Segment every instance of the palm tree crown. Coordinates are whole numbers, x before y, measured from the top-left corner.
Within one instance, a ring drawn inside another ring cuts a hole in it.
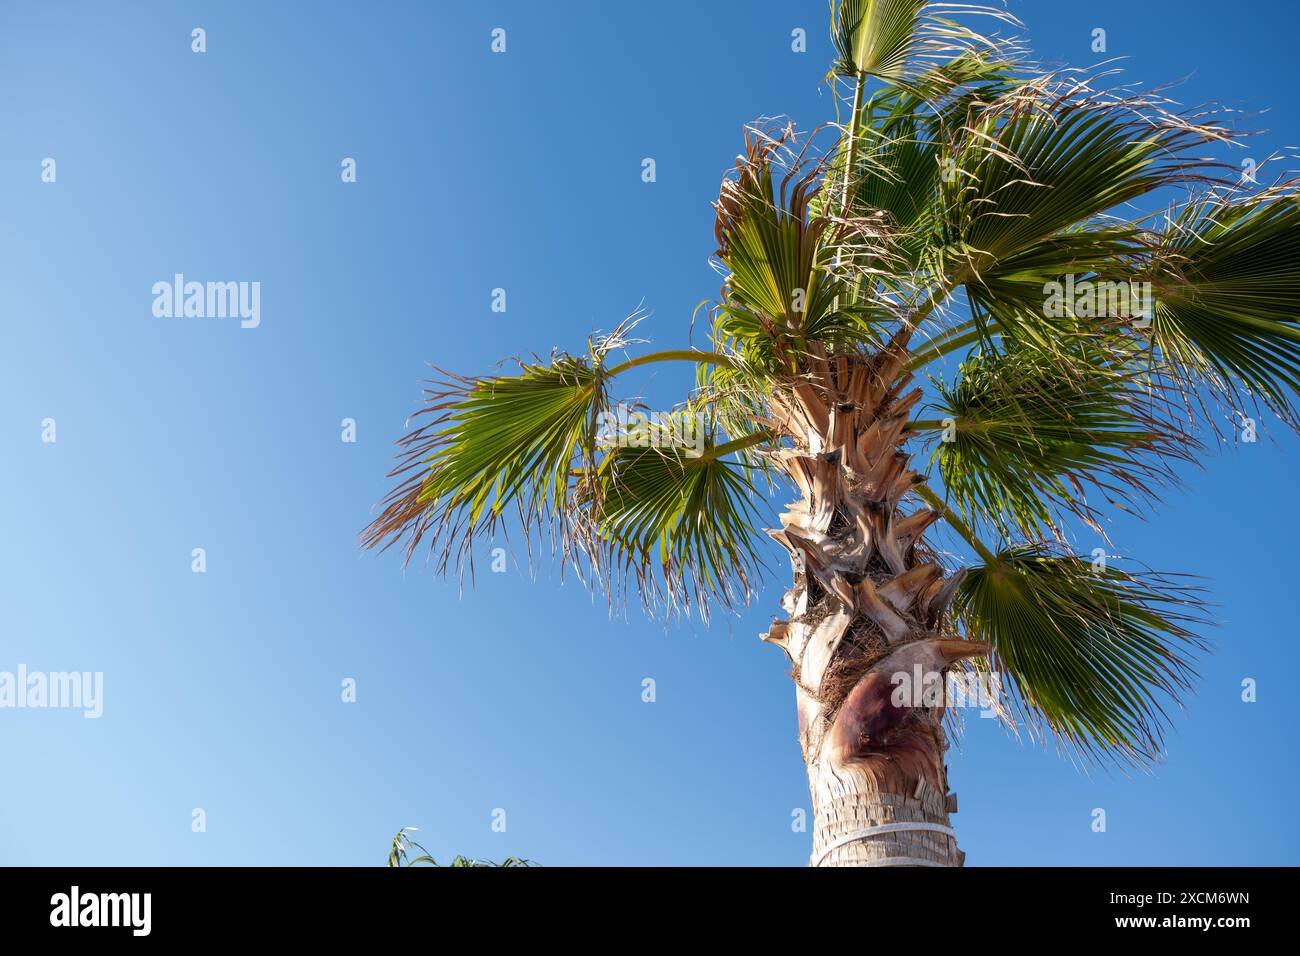
[[[393,474],[400,480],[361,539],[366,547],[399,546],[409,559],[425,541],[440,571],[461,569],[507,517],[544,538],[593,585],[617,597],[630,585],[655,609],[734,607],[755,595],[763,567],[763,499],[774,484],[799,498],[768,532],[790,555],[795,583],[766,638],[789,654],[799,699],[801,740],[808,760],[866,767],[886,744],[898,774],[923,747],[865,705],[875,676],[913,661],[998,675],[1010,696],[1009,713],[1086,755],[1139,764],[1158,755],[1165,707],[1189,687],[1205,616],[1198,589],[1170,576],[1073,551],[1069,531],[1080,524],[1100,533],[1110,509],[1142,510],[1225,422],[1268,410],[1292,425],[1300,382],[1300,208],[1292,181],[1262,187],[1235,181],[1234,168],[1204,155],[1240,136],[1216,110],[1185,111],[1159,95],[1107,88],[1096,75],[1033,68],[1016,42],[966,24],[1015,29],[1007,13],[908,0],[840,0],[832,5],[833,83],[847,116],[807,137],[780,123],[754,124],[715,204],[720,295],[708,307],[710,347],[626,355],[639,314],[576,353],[521,363],[516,372],[431,382]],[[676,410],[660,419],[615,416],[614,388],[621,374],[650,362],[694,362],[697,385]],[[968,567],[926,544],[926,530],[944,523],[974,554]],[[944,793],[941,770],[914,771]],[[886,790],[890,771],[874,768],[872,781]]]

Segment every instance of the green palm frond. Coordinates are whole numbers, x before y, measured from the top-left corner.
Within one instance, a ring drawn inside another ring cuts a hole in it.
[[[737,159],[735,174],[723,179],[716,204],[715,234],[718,244],[717,258],[728,269],[727,298],[737,313],[747,313],[795,331],[807,315],[819,315],[828,309],[835,293],[826,248],[820,239],[831,223],[826,218],[810,221],[806,214],[809,200],[818,188],[815,169],[798,177],[788,160],[786,176],[778,181],[777,175],[792,134],[788,131],[775,136],[753,127],[746,130],[746,155]],[[796,290],[803,291],[803,303],[796,304]]]
[[[362,546],[384,549],[401,540],[408,561],[426,534],[431,537],[430,548],[441,546],[438,569],[445,570],[453,554],[461,561],[479,535],[496,527],[508,505],[515,504],[526,529],[543,524],[558,525],[563,535],[568,536],[571,470],[594,461],[596,424],[606,402],[602,370],[597,361],[560,355],[547,364],[520,364],[520,374],[471,379],[454,376],[427,384],[425,404],[412,418],[430,416],[400,442],[399,464],[389,475],[403,480],[384,500],[381,512],[361,535]]]
[[[612,449],[590,481],[578,490],[588,528],[583,540],[592,564],[614,592],[622,581],[634,581],[648,603],[661,602],[672,610],[695,604],[705,617],[713,600],[727,607],[748,599],[757,583],[759,567],[757,493],[749,467],[724,460],[728,446],[715,446],[709,438],[697,449],[629,445]]]
[[[1300,391],[1300,321],[1296,318],[1300,297],[1300,202],[1291,186],[1285,186],[1242,201],[1219,195],[1191,204],[1172,220],[1149,272],[1156,289],[1151,335],[1163,362],[1187,383],[1208,382],[1236,407],[1248,398],[1258,399],[1288,421],[1296,418],[1295,394]]]
[[[1191,657],[1205,645],[1192,628],[1205,624],[1198,591],[1159,574],[1130,572],[1027,546],[1001,552],[993,563],[972,569],[961,584],[956,607],[968,637],[991,645],[993,666],[1011,682],[1016,707],[1036,726],[1043,726],[1086,756],[1140,764],[1160,754],[1166,700],[1177,701],[1195,675]]]
[[[1150,254],[1150,244],[1140,230],[1126,226],[1089,222],[1033,243],[1026,250],[1007,256],[968,287],[976,324],[986,345],[993,345],[997,339],[1050,352],[1073,349],[1078,343],[1119,328],[1134,329],[1135,324],[1149,322],[1150,301],[1141,300],[1137,276],[1143,256]],[[1072,289],[1080,293],[1072,298],[1064,292]],[[1093,295],[1081,294],[1091,288]]]
[[[852,295],[854,285],[895,265],[891,231],[879,213],[850,219],[812,214],[812,205],[823,185],[821,167],[805,170],[801,157],[792,153],[793,131],[789,129],[774,135],[753,126],[746,131],[746,155],[737,160],[735,174],[723,180],[716,206],[717,265],[727,274],[720,302],[714,304],[712,334],[716,347],[737,353],[743,361],[764,374],[791,371],[810,343],[827,345],[873,338],[881,326],[896,319],[886,301]]]
[[[838,0],[832,6],[832,36],[838,57],[835,67],[838,72],[848,75],[871,74],[882,76],[898,75],[918,41],[918,34],[927,0]]]
[[[1097,92],[1081,80],[1047,76],[1016,86],[973,118],[948,158],[951,174],[944,179],[943,228],[945,258],[965,272],[974,304],[992,308],[999,302],[998,280],[1028,272],[1040,280],[1087,267],[1097,255],[1089,251],[1090,233],[1099,228],[1098,250],[1115,239],[1098,216],[1168,185],[1213,181],[1214,167],[1194,152],[1207,143],[1231,139],[1231,134],[1211,116],[1176,114],[1151,96],[1120,96]],[[1030,255],[1027,262],[1014,257]]]
[[[925,246],[934,243],[942,177],[952,175],[952,164],[945,165],[945,157],[952,152],[954,141],[972,115],[1011,90],[1018,82],[1016,64],[971,52],[921,75],[908,88],[888,87],[874,94],[861,105],[854,152],[855,162],[850,191],[850,214],[862,218],[883,212],[897,231],[897,248],[909,267],[919,267]],[[837,182],[842,176],[851,141],[844,136],[831,162],[828,178]],[[821,213],[828,200],[824,191],[814,202],[814,212]]]
[[[1094,487],[1120,508],[1148,500],[1173,477],[1166,462],[1189,459],[1194,439],[1175,428],[1161,397],[1145,389],[1141,377],[1126,369],[1125,357],[1095,344],[1070,355],[1017,347],[1006,352],[978,351],[968,357],[951,383],[938,382],[940,421],[927,423],[943,431],[932,452],[949,499],[967,521],[989,523],[1005,534],[1016,532],[1033,537],[1046,530],[1055,530],[1060,512],[1071,512],[1099,530],[1096,512],[1086,499],[1086,489]]]
[[[831,32],[837,55],[833,70],[845,76],[871,75],[890,82],[905,82],[909,77],[925,72],[935,64],[947,62],[968,51],[994,48],[997,42],[951,19],[952,15],[977,15],[1013,24],[1018,22],[1006,12],[987,7],[961,4],[930,3],[925,0],[833,0]]]

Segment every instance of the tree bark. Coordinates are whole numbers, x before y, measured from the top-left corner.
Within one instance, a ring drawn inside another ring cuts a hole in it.
[[[964,861],[964,853],[958,849],[946,806],[947,798],[938,790],[921,781],[911,793],[887,793],[879,791],[871,780],[851,776],[845,780],[839,796],[824,795],[814,810],[813,850],[809,863],[813,866],[961,866]]]
[[[959,639],[946,612],[962,574],[946,575],[922,543],[925,531],[939,516],[926,507],[904,514],[903,497],[920,480],[905,449],[909,411],[922,396],[919,388],[903,394],[912,377],[901,372],[901,348],[866,358],[856,355],[828,356],[815,346],[804,373],[773,394],[774,426],[792,442],[775,457],[803,494],[781,517],[782,527],[768,532],[790,552],[795,584],[782,601],[788,617],[774,622],[764,639],[783,647],[791,662],[796,691],[800,741],[808,771],[814,811],[813,865],[958,866],[964,861],[948,822],[956,800],[947,791],[942,688],[945,674],[955,662],[984,653],[983,645]]]
[[[894,675],[912,676],[919,663],[925,673],[940,673],[962,648],[935,647],[969,642],[919,639],[886,656],[859,679],[832,719],[828,719],[814,701],[803,702],[803,711],[811,717],[812,733],[800,722],[814,811],[812,866],[961,866],[965,855],[958,849],[949,814],[957,809],[955,796],[948,793],[946,768],[943,758],[947,745],[942,725],[942,707],[896,706]],[[815,729],[819,724],[829,728],[818,742]],[[796,696],[806,696],[801,687]]]

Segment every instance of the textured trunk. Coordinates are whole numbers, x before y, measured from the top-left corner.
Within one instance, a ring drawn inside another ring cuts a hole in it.
[[[890,793],[879,790],[874,780],[864,776],[853,775],[840,781],[839,796],[822,795],[814,813],[813,851],[809,864],[815,866],[961,866],[964,860],[949,821],[949,800],[942,791],[923,781],[909,793]]]
[[[910,381],[892,348],[868,360],[858,356],[826,356],[815,349],[805,374],[772,397],[776,429],[791,438],[794,446],[776,456],[803,495],[782,517],[782,527],[768,532],[790,552],[795,582],[782,601],[789,618],[774,622],[764,639],[783,647],[791,662],[798,708],[800,741],[808,771],[815,820],[812,865],[961,865],[962,857],[948,823],[956,799],[947,792],[942,697],[922,697],[923,688],[942,688],[943,675],[955,661],[983,653],[982,645],[958,639],[945,614],[962,575],[945,576],[923,545],[923,534],[939,515],[925,507],[904,514],[901,499],[920,479],[910,467],[905,426],[921,390],[904,391]]]

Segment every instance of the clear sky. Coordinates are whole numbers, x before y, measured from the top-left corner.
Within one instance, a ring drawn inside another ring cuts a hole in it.
[[[0,9],[0,388],[1,670],[103,672],[102,717],[86,720],[78,710],[0,709],[0,864],[379,864],[396,829],[411,824],[434,855],[525,856],[550,864],[803,864],[811,843],[790,821],[808,801],[783,655],[759,641],[786,584],[782,557],[759,602],[742,616],[665,627],[634,612],[617,620],[571,576],[481,573],[473,590],[356,550],[427,364],[478,374],[505,356],[574,349],[643,303],[655,314],[640,330],[662,348],[687,345],[692,309],[716,291],[710,202],[751,118],[786,113],[807,129],[835,115],[822,81],[831,57],[824,1],[556,3],[5,3]],[[1167,762],[1145,776],[1085,771],[978,718],[948,758],[968,864],[1297,864],[1295,716],[1284,674],[1295,629],[1298,440],[1268,421],[1258,443],[1206,458],[1149,521],[1116,524],[1116,549],[1159,568],[1206,576],[1221,619],[1195,695],[1174,718]],[[1135,81],[1186,80],[1176,96],[1189,104],[1215,99],[1250,113],[1263,133],[1235,156],[1261,158],[1298,140],[1294,4],[1281,0],[1229,7],[1206,0],[1012,1],[1042,59],[1092,66],[1095,27]],[[260,323],[154,316],[152,286],[179,273],[190,279],[261,283]],[[631,389],[667,401],[680,376],[657,371]],[[1258,679],[1258,703],[1240,701],[1242,678]],[[491,312],[491,289],[507,289],[507,313]],[[492,28],[506,29],[506,53],[490,52]],[[642,158],[656,159],[657,183],[641,182]],[[807,29],[808,52],[791,52],[794,28]],[[193,27],[205,28],[207,53],[191,52]],[[343,158],[356,159],[357,182],[341,182]],[[1095,807],[1107,810],[1107,833],[1091,832]],[[341,441],[342,419],[356,420],[357,442]],[[657,701],[641,701],[645,677],[656,680]],[[193,549],[205,549],[206,573],[192,572]],[[340,700],[346,678],[356,680],[356,703]],[[55,159],[56,182],[42,182],[43,159]],[[43,420],[54,419],[57,442],[42,442]]]

